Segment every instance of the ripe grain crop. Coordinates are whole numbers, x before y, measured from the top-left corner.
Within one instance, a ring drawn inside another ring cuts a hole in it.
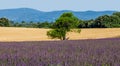
[[[40,28],[21,28],[7,27],[0,27],[0,41],[43,41],[50,40],[48,41],[55,40],[59,40],[57,39],[52,39],[48,38],[48,36],[46,34],[47,31],[51,29],[46,29],[42,28],[38,29]],[[68,38],[69,36],[69,40],[73,40],[84,39],[94,39],[107,38],[116,37],[120,36],[120,28],[95,28],[93,29],[81,29],[81,33],[69,32],[67,35]]]

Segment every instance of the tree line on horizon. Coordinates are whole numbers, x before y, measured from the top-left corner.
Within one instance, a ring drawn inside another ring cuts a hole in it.
[[[77,32],[80,33],[81,31],[81,30],[77,28],[114,28],[118,27],[116,28],[120,27],[120,12],[116,12],[111,15],[112,16],[106,15],[100,16],[97,18],[93,20],[94,19],[88,20],[83,20],[79,19],[75,16],[74,15],[72,12],[66,12],[62,14],[59,18],[54,21],[56,22],[36,22],[38,23],[34,22],[27,22],[23,21],[20,23],[16,23],[7,19],[8,18],[0,18],[0,26],[7,27],[23,27],[38,28],[52,28],[51,30],[47,31],[47,36],[51,38],[52,39],[68,40],[69,38],[70,37],[66,37],[67,33],[71,31],[73,32]]]
[[[83,20],[79,19],[77,24],[76,28],[119,28],[120,26],[120,12],[116,12],[111,15],[104,15],[100,16],[95,19],[87,20]],[[53,26],[56,21],[54,22],[47,22],[49,21],[41,22],[31,22],[33,21],[29,22],[24,22],[26,21],[19,22],[15,22],[3,17],[4,18],[0,18],[0,26],[3,27],[20,27],[35,28],[53,28]]]

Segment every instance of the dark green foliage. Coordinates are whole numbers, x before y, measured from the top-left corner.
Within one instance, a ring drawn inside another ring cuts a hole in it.
[[[78,28],[85,28],[86,26],[85,27],[85,22],[81,20],[79,20],[79,23]]]
[[[34,22],[30,21],[32,22],[27,22],[23,21],[19,23],[20,22],[12,22],[11,20],[11,27],[20,27],[33,28],[52,28],[52,24],[54,23],[50,22],[52,23],[46,22],[36,22],[38,23]]]
[[[116,15],[109,16],[111,17],[111,22],[109,22],[111,28],[112,27],[120,27],[120,17]]]
[[[113,13],[113,15],[109,16],[110,15],[106,15],[100,16],[94,20],[90,20],[84,21],[81,23],[80,23],[78,27],[81,28],[115,28],[113,27],[117,28],[115,27],[120,27],[120,12],[115,12],[117,13]]]
[[[0,26],[5,27],[9,27],[10,25],[10,21],[6,18],[0,18]]]
[[[54,28],[59,28],[57,29],[62,28],[64,28],[68,30],[68,32],[70,28],[76,28],[77,27],[79,23],[79,19],[72,14],[71,12],[66,12],[68,13],[64,13],[56,20],[57,21],[53,24]]]
[[[46,22],[39,23],[38,21],[37,26],[39,28],[52,28],[53,23],[52,22],[50,23],[46,21]]]
[[[95,23],[93,23],[94,25],[94,27],[101,28],[109,27],[107,26],[110,21],[110,16],[106,15],[102,15],[104,16],[101,16],[95,19]]]
[[[120,16],[119,18],[120,14],[114,15],[117,13],[114,13],[114,14],[110,16],[106,15],[98,17],[95,21],[95,22],[94,26],[97,27],[101,27],[102,28],[106,27],[107,28],[120,27]]]
[[[119,17],[120,19],[120,12],[116,12],[112,14],[115,15]]]
[[[66,33],[72,29],[73,28],[77,28],[79,24],[79,19],[76,17],[70,12],[65,12],[67,13],[63,13],[56,21],[53,25],[53,29],[55,30],[51,30],[47,32],[47,35],[52,38],[54,38],[52,39],[56,38],[63,40],[66,40],[67,38],[66,37]]]
[[[92,28],[93,26],[94,20],[92,18],[91,20],[87,20],[83,21],[80,20],[80,22],[78,28]]]
[[[47,32],[47,35],[53,39],[55,38],[59,39],[64,40],[66,39],[66,35],[67,31],[62,29],[53,29],[55,30],[51,30]]]

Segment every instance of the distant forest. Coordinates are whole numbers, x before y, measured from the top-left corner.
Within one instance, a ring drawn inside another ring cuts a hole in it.
[[[79,19],[79,24],[78,22],[79,25],[75,28],[119,28],[120,26],[120,12],[116,12],[111,15],[106,15],[100,16],[95,19],[87,20],[83,20]],[[29,22],[24,22],[26,21],[19,22],[15,22],[10,20],[6,18],[0,18],[0,26],[3,27],[19,27],[34,28],[52,28],[54,23],[55,22],[47,22],[49,21],[43,22],[31,22],[33,21]]]

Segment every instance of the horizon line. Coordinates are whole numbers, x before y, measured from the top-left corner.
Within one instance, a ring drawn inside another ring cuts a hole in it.
[[[10,8],[0,9],[1,10],[5,10],[18,9],[31,9],[43,12],[47,12],[60,11],[68,11],[81,12],[94,11],[94,12],[107,11],[116,11],[120,12],[117,10],[73,10],[67,9],[55,10],[48,10],[50,11],[41,10],[33,8],[25,7],[22,7],[18,8]]]

